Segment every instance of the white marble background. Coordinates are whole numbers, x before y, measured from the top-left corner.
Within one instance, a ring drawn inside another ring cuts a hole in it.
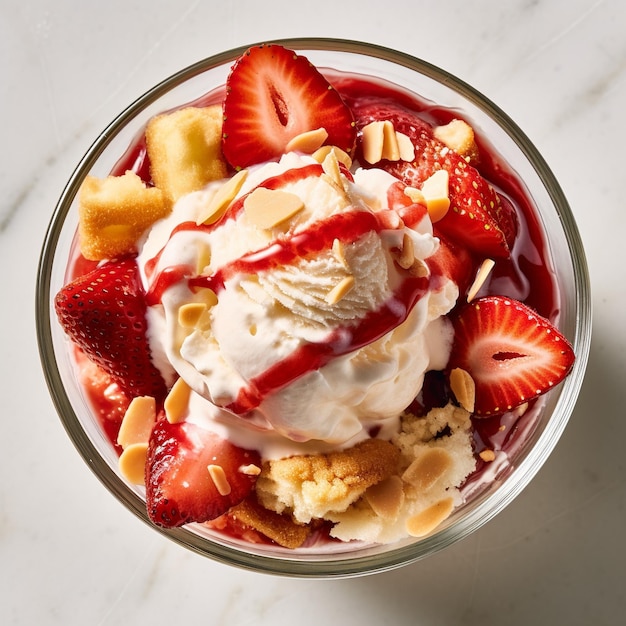
[[[626,559],[626,513],[624,384],[626,380],[625,277],[622,240],[626,225],[624,191],[626,76],[626,5],[619,0],[409,1],[336,0],[308,2],[240,0],[236,2],[171,1],[0,0],[0,260],[2,288],[0,431],[0,623],[13,625],[242,624],[455,624],[624,624]],[[367,40],[423,57],[479,88],[513,117],[546,156],[569,198],[587,249],[593,286],[595,328],[589,371],[576,412],[555,452],[530,486],[497,518],[470,537],[432,558],[390,573],[343,581],[289,580],[237,570],[199,557],[157,535],[117,503],[91,474],[66,437],[50,401],[40,369],[34,331],[34,285],[39,248],[55,202],[79,158],[106,123],[146,89],[183,66],[224,49],[273,37],[326,36]]]

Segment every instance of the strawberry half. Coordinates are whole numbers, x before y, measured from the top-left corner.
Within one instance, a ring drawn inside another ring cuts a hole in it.
[[[257,477],[245,468],[252,466],[260,467],[260,458],[257,452],[240,448],[225,440],[209,430],[189,422],[169,423],[167,419],[160,419],[154,427],[150,439],[146,465],[146,498],[148,515],[155,524],[169,528],[177,527],[192,522],[205,522],[218,517],[243,500],[252,491]]]
[[[283,154],[289,141],[301,133],[322,128],[328,132],[326,144],[336,146],[351,154],[355,145],[356,130],[352,114],[339,94],[319,71],[303,56],[275,43],[252,47],[236,61],[227,80],[225,98],[223,104],[223,153],[230,164],[237,169],[274,159]]]
[[[501,296],[488,296],[473,301],[459,310],[452,319],[455,335],[448,366],[450,370],[461,367],[473,377],[476,389],[475,414],[479,416],[487,416],[508,411],[552,389],[565,378],[570,371],[575,359],[572,347],[563,335],[547,320],[521,302]]]
[[[396,131],[404,134],[410,138],[415,148],[415,157],[413,161],[382,161],[373,165],[384,169],[408,185],[420,188],[424,181],[441,168],[449,173],[449,187],[450,209],[444,218],[434,224],[435,234],[445,236],[466,246],[469,250],[486,257],[506,258],[510,255],[509,245],[514,241],[516,230],[515,214],[509,211],[509,206],[501,207],[501,197],[472,165],[434,136],[432,126],[415,112],[384,98],[369,97],[356,99],[350,102],[359,131],[370,122],[387,120],[391,121]],[[362,164],[367,165],[359,156],[360,144],[357,144],[357,156]]]
[[[147,328],[145,295],[135,260],[129,258],[118,261],[110,261],[71,282],[62,288],[55,297],[54,304],[58,319],[65,332],[87,357],[103,369],[129,397],[149,395],[161,400],[166,392],[165,383],[159,371],[152,362],[150,350],[146,335]]]

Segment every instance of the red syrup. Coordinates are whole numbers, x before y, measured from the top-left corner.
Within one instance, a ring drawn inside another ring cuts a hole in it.
[[[559,299],[555,275],[543,231],[536,208],[526,192],[523,182],[493,149],[487,138],[483,137],[475,129],[480,155],[479,171],[497,191],[513,205],[516,211],[518,230],[509,260],[498,260],[488,280],[482,287],[480,295],[505,295],[524,302],[555,323],[559,313]],[[540,417],[540,400],[533,402],[525,414],[520,417],[510,414],[473,420],[475,449],[477,454],[477,470],[467,479],[464,489],[468,494],[477,485],[489,464],[482,461],[478,455],[484,449],[513,453],[521,447]],[[390,98],[416,111],[430,123],[440,125],[463,116],[459,111],[440,107],[396,86],[377,80],[340,73],[333,70],[322,70],[347,101],[364,96],[376,96]],[[110,387],[107,395],[98,392],[101,387],[88,388],[86,384],[86,391],[97,415],[102,416],[103,428],[114,444],[116,437],[116,424],[129,399],[119,395],[120,407],[114,407],[116,395]],[[112,169],[111,175],[120,175],[129,169],[138,174],[147,185],[153,185],[144,134],[139,134]],[[424,390],[409,408],[419,416],[433,406],[447,402],[449,393],[440,373],[435,372],[427,375]],[[206,106],[220,103],[224,92],[221,88],[212,91],[194,101],[180,106]],[[73,260],[69,276],[77,277],[95,267],[96,263],[87,261],[79,253]],[[153,303],[159,300],[164,289],[183,274],[165,278],[148,298]],[[219,278],[213,277],[212,287],[219,287]],[[310,361],[303,369],[310,370],[315,364]],[[219,529],[219,520],[209,526]],[[232,535],[243,536],[231,527]],[[239,271],[243,266],[223,270]],[[258,537],[254,541],[265,542],[264,538]],[[184,271],[179,267],[173,274]],[[276,381],[267,384],[275,387]]]

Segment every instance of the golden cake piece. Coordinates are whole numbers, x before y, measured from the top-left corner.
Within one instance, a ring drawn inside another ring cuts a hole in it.
[[[146,131],[147,152],[151,163],[151,174],[155,185],[162,190],[168,199],[173,202],[188,193],[199,190],[212,181],[227,177],[227,166],[221,150],[222,120],[222,110],[220,105],[200,108],[190,107],[154,117],[148,124]]]
[[[128,170],[123,176],[110,176],[102,179],[91,176],[86,177],[79,192],[79,232],[81,252],[86,259],[93,260],[108,259],[136,252],[136,242],[146,229],[159,219],[166,216],[170,210],[170,206],[159,189],[146,186],[139,176]]]
[[[228,516],[250,528],[255,530],[276,543],[286,548],[293,549],[300,547],[310,535],[311,527],[294,522],[291,516],[274,512],[265,508],[254,498],[248,498],[229,510]]]
[[[298,522],[307,523],[313,519],[326,517],[327,512],[343,512],[369,488],[397,472],[400,455],[398,448],[389,442],[378,439],[368,439],[351,448],[322,455],[305,455],[270,461],[264,464],[256,484],[257,497],[262,505],[279,513],[290,511]]]

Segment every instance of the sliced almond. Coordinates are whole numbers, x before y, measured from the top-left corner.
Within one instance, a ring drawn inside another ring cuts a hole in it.
[[[430,269],[428,265],[425,261],[421,259],[416,257],[412,265],[408,269],[410,275],[419,278],[427,278],[430,274]]]
[[[262,471],[260,467],[254,464],[245,465],[240,467],[239,470],[242,474],[250,476],[258,476]]]
[[[495,460],[496,456],[494,450],[489,449],[485,449],[479,453],[480,458],[484,461],[487,462],[492,462]]]
[[[346,168],[350,169],[352,165],[352,158],[343,150],[335,146],[326,145],[321,147],[312,154],[313,158],[321,164],[330,152],[333,152],[338,161],[343,164]]]
[[[433,447],[428,449],[418,456],[405,471],[402,476],[402,479],[413,486],[419,491],[423,492],[429,490],[451,467],[453,463],[452,457],[445,449],[438,447]]]
[[[399,158],[404,161],[409,162],[413,161],[415,158],[415,150],[414,145],[410,138],[406,135],[400,132],[396,132],[396,138],[398,146],[399,152]]]
[[[183,420],[187,414],[189,401],[191,392],[191,389],[183,379],[179,378],[174,384],[165,399],[164,406],[166,417],[171,424],[177,423]]]
[[[426,202],[427,209],[431,220],[434,223],[442,219],[448,211],[450,205],[449,192],[449,175],[447,171],[442,169],[435,172],[423,183],[421,190]]]
[[[476,394],[475,387],[475,383],[471,375],[465,370],[461,368],[454,368],[450,373],[449,381],[451,390],[461,407],[469,413],[473,413],[475,408],[475,398]]]
[[[422,191],[414,187],[408,186],[404,190],[405,195],[407,195],[413,203],[424,205],[426,205],[426,200]]]
[[[415,259],[414,250],[414,246],[412,238],[406,233],[403,236],[402,248],[399,255],[397,255],[396,260],[399,266],[404,269],[410,269],[414,263]]]
[[[495,261],[491,259],[485,259],[482,263],[478,271],[475,279],[468,291],[467,298],[468,303],[473,300],[487,279],[490,273],[495,265]]]
[[[244,210],[247,217],[252,223],[262,229],[269,229],[291,218],[304,208],[304,204],[300,197],[294,194],[280,190],[272,190],[259,187],[247,196],[244,202]]]
[[[123,477],[132,484],[141,485],[145,483],[145,469],[148,447],[148,442],[143,443],[135,443],[130,445],[124,449],[118,460],[118,467]]]
[[[355,284],[354,276],[350,275],[343,278],[325,297],[326,302],[330,305],[333,305],[337,303],[348,294]]]
[[[451,513],[454,507],[453,498],[445,498],[427,508],[421,512],[409,518],[406,525],[407,532],[412,536],[417,537],[422,537],[430,533],[446,519]]]
[[[136,443],[146,443],[148,440],[156,419],[156,403],[155,398],[148,396],[141,396],[133,398],[129,405],[122,420],[118,434],[117,439],[118,444],[124,449]]]
[[[202,316],[207,310],[206,304],[199,302],[194,302],[192,303],[188,303],[181,306],[178,311],[178,324],[184,328],[191,329],[197,327],[198,323]]]
[[[248,174],[248,170],[242,170],[229,179],[218,189],[209,202],[200,212],[196,221],[198,225],[202,224],[207,225],[213,224],[220,219],[236,196],[240,190]]]
[[[393,475],[388,478],[367,489],[364,495],[365,499],[377,516],[389,521],[396,519],[404,502],[404,493],[401,479],[398,475]]]
[[[400,158],[400,149],[398,143],[398,138],[392,123],[386,119],[383,123],[383,143],[382,158],[391,161],[398,161]]]
[[[322,146],[328,137],[328,133],[325,128],[318,128],[318,129],[307,131],[295,136],[286,144],[286,152],[296,151],[308,154],[312,154]]]
[[[345,248],[342,242],[338,239],[334,239],[332,246],[332,250],[333,254],[337,260],[341,263],[343,267],[347,269],[349,266],[345,254]]]
[[[207,468],[210,476],[219,494],[223,496],[228,496],[231,492],[231,486],[224,470],[222,466],[215,464],[210,464]]]
[[[365,161],[371,164],[377,163],[382,159],[384,144],[384,121],[373,121],[362,128],[362,148]]]
[[[335,184],[343,190],[343,182],[339,166],[339,162],[335,153],[331,151],[327,154],[322,163],[322,167],[324,171],[330,178]]]

